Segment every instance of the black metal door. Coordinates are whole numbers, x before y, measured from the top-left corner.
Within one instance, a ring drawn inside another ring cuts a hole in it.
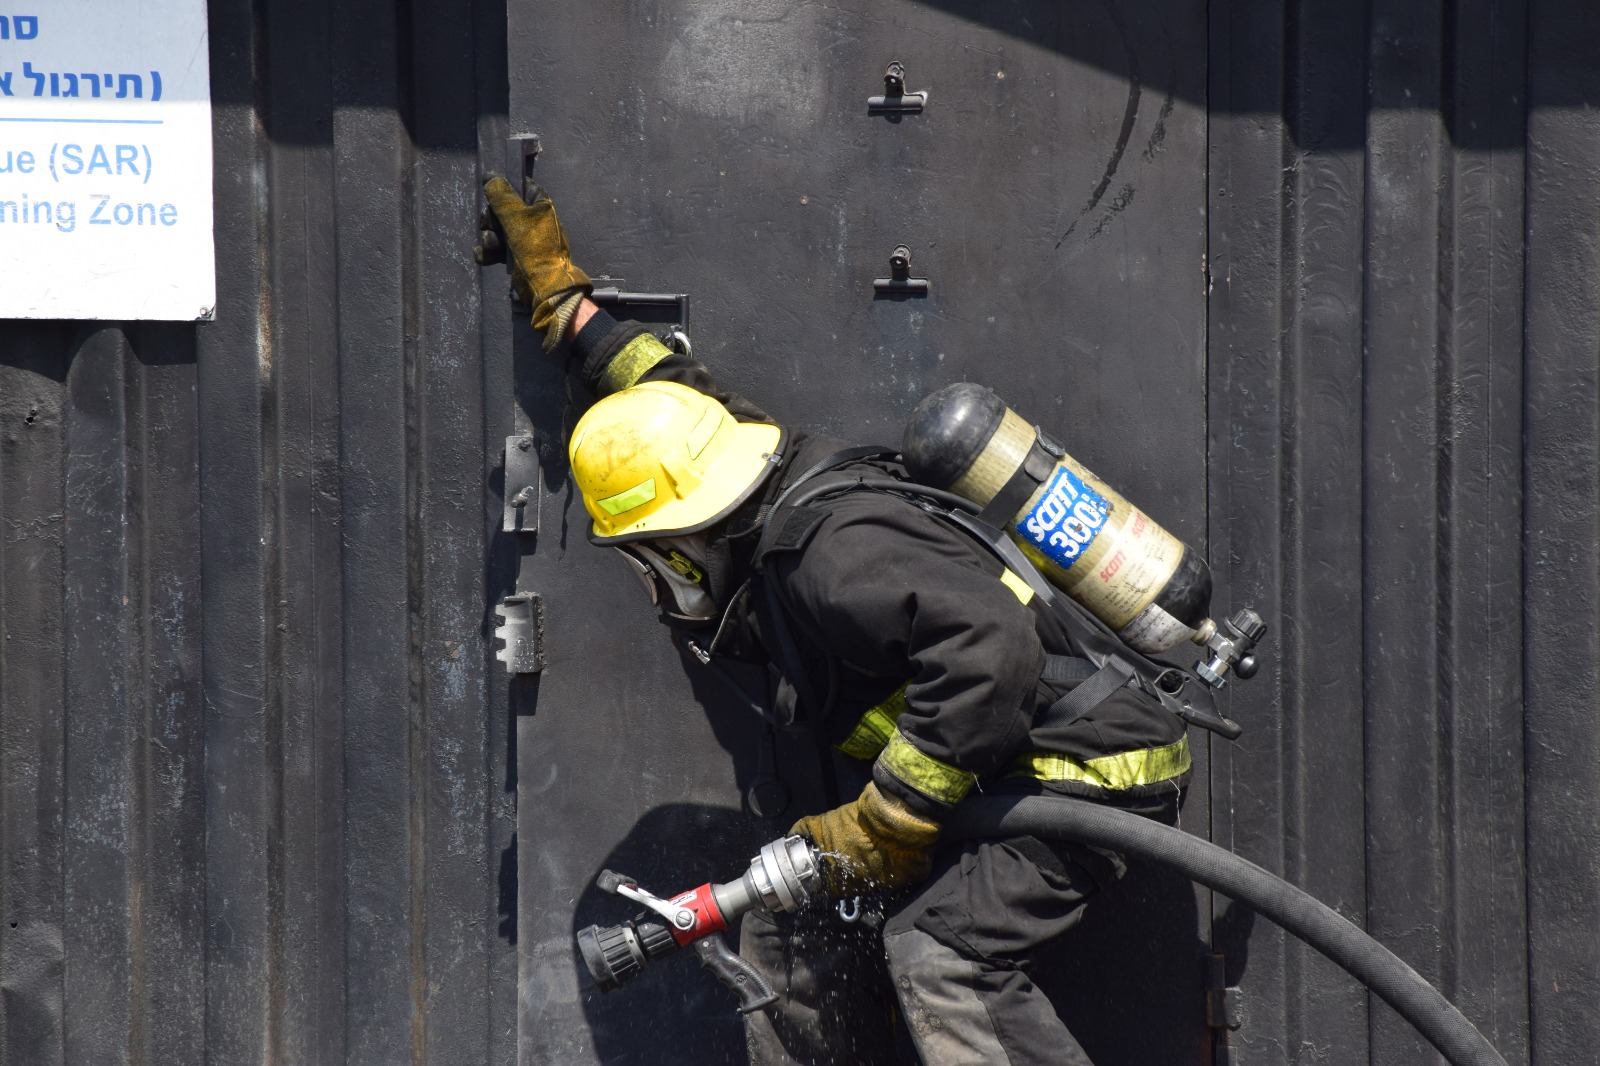
[[[540,135],[536,175],[556,199],[580,264],[634,288],[689,293],[696,356],[783,421],[852,439],[898,443],[903,420],[926,392],[958,379],[985,382],[1185,539],[1204,549],[1206,532],[1205,305],[1205,6],[1196,0],[1096,4],[850,1],[831,6],[757,0],[649,4],[600,2],[515,7],[510,14],[511,131]],[[548,484],[541,534],[523,539],[520,587],[543,597],[547,670],[524,695],[518,735],[522,1064],[639,1061],[701,1064],[744,1061],[731,997],[688,959],[658,967],[612,997],[581,989],[571,943],[574,928],[624,912],[589,886],[600,868],[613,865],[666,891],[728,876],[817,796],[805,771],[805,738],[779,739],[794,805],[768,821],[743,813],[741,795],[756,771],[760,730],[677,655],[621,562],[585,543],[583,508],[565,485],[564,432],[583,408],[524,327],[518,342],[518,413],[538,441]],[[1122,901],[1109,904],[1039,970],[1098,1063],[1197,1062],[1203,1057],[1202,963],[1207,911],[1186,883],[1135,873]],[[893,61],[904,65],[906,90],[929,92],[921,113],[869,114]],[[927,296],[874,295],[896,245],[911,250],[911,276],[929,279]],[[1185,827],[1207,831],[1204,741]]]

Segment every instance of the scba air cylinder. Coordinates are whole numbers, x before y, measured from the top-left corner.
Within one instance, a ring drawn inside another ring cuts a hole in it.
[[[902,455],[913,480],[969,498],[1012,537],[1046,577],[1141,652],[1158,654],[1186,640],[1204,639],[1215,627],[1208,617],[1212,575],[1203,559],[1081,464],[1045,438],[986,387],[959,382],[931,394],[920,403],[905,431]]]

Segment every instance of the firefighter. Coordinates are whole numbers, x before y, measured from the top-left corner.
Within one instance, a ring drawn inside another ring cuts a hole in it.
[[[774,664],[780,676],[774,715],[798,714],[859,766],[860,794],[835,809],[803,817],[793,828],[823,849],[832,894],[889,900],[880,953],[842,961],[828,939],[793,925],[838,920],[831,912],[785,918],[754,912],[741,923],[740,953],[765,972],[782,994],[776,1009],[747,1019],[750,1058],[754,1063],[857,1064],[896,1061],[891,1019],[895,1002],[923,1063],[1081,1064],[1090,1061],[1024,970],[1031,952],[1078,922],[1086,900],[1122,876],[1120,857],[1075,844],[1030,838],[982,840],[939,848],[940,824],[971,789],[1018,794],[1067,793],[1174,824],[1191,765],[1183,723],[1136,689],[1122,688],[1070,723],[1051,722],[1048,710],[1084,676],[1052,667],[1077,653],[1055,613],[1042,609],[1027,584],[964,532],[920,507],[910,493],[848,489],[852,481],[906,478],[895,459],[776,424],[758,406],[721,388],[703,365],[589,302],[589,277],[574,265],[552,203],[541,193],[528,205],[503,178],[491,178],[484,191],[505,235],[515,286],[530,305],[548,351],[568,339],[574,369],[599,398],[572,431],[568,453],[597,544],[619,549],[654,583],[665,622],[705,630],[713,654]],[[837,491],[796,493],[821,477]]]

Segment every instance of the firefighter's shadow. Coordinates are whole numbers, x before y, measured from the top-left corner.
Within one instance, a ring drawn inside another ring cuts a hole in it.
[[[1208,949],[1201,937],[1200,911],[1195,885],[1180,874],[1130,859],[1126,876],[1111,890],[1092,900],[1079,925],[1035,954],[1030,975],[1097,1066],[1146,1066],[1151,1063],[1208,1062],[1206,1048],[1204,966]]]
[[[1204,982],[1207,948],[1201,937],[1199,898],[1192,883],[1180,875],[1135,860],[1116,889],[1094,900],[1080,925],[1036,954],[1030,973],[1097,1066],[1147,1066],[1152,1062],[1207,1062]],[[571,956],[596,1058],[600,1062],[648,1061],[665,1066],[736,1066],[745,1062],[742,1024],[732,995],[685,950],[651,963],[614,993],[600,994],[575,947]],[[739,811],[698,804],[671,804],[648,811],[606,857],[600,867],[621,871],[662,896],[688,890],[705,882],[729,880],[741,874],[749,860],[772,835],[771,825]],[[572,933],[592,924],[609,927],[641,912],[640,906],[593,888],[596,868],[573,912]],[[1231,957],[1230,981],[1237,981],[1243,958]],[[723,934],[737,947],[736,933]]]

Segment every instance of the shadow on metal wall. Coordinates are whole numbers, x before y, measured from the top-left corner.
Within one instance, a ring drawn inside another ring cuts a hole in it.
[[[1149,1063],[1206,1061],[1196,1026],[1170,1023],[1204,1014],[1200,975],[1182,963],[1209,950],[1193,935],[1198,923],[1195,892],[1187,878],[1133,862],[1117,892],[1092,902],[1081,924],[1038,953],[1029,971],[1097,1066],[1145,1066]],[[671,1047],[661,1061],[713,1064],[744,1062],[742,1028],[730,993],[685,951],[649,965],[619,991],[603,996],[586,982],[583,963],[574,950],[571,964],[580,977],[585,1018],[598,1062],[624,1061],[645,1043],[659,1041]],[[667,804],[648,811],[593,872],[572,914],[573,933],[592,924],[611,925],[634,913],[634,905],[592,887],[602,868],[619,870],[663,895],[733,876],[774,832],[740,812],[702,804]],[[1247,938],[1253,915],[1235,906],[1229,920]],[[1113,1004],[1139,1004],[1141,1024],[1130,1024],[1131,1016],[1110,1008]],[[1229,978],[1237,981],[1246,957],[1239,954]],[[837,925],[841,936],[860,935],[861,928]],[[1174,950],[1186,941],[1195,945],[1191,950]],[[736,944],[736,930],[724,935]]]
[[[1470,1],[1418,6],[1401,16],[1377,14],[1369,29],[1366,19],[1345,17],[1336,4],[1324,11],[1301,10],[1299,5],[1226,0],[1211,4],[1212,38],[1188,45],[1209,52],[1213,64],[1227,59],[1230,43],[1225,31],[1237,24],[1280,26],[1288,76],[1280,81],[1277,64],[1236,62],[1225,99],[1207,98],[1206,86],[1178,85],[1177,94],[1218,114],[1281,116],[1292,144],[1304,150],[1362,149],[1366,143],[1366,119],[1370,110],[1437,111],[1450,142],[1462,149],[1520,148],[1524,138],[1520,116],[1485,122],[1482,114],[1463,114],[1450,84],[1459,58],[1432,54],[1426,46],[1427,35],[1413,35],[1406,24],[1415,18],[1445,21],[1445,48],[1456,44],[1457,23],[1478,14]],[[1131,108],[1139,105],[1139,86],[1152,80],[1146,36],[1160,29],[1129,18],[1122,0],[1096,0],[1118,37],[1111,43],[1091,34],[1055,32],[1037,21],[1037,7],[1026,0],[918,0],[924,4],[1129,79]],[[1362,64],[1370,51],[1392,69],[1423,73],[1444,66],[1445,77],[1413,79],[1403,90],[1394,78],[1375,80],[1367,93],[1357,88],[1336,106],[1313,111],[1295,105],[1296,97],[1344,77],[1353,63]],[[1541,97],[1541,106],[1582,109],[1600,104],[1600,87],[1591,79],[1569,77]],[[1516,48],[1521,12],[1507,5],[1491,17],[1507,24],[1506,46]],[[1486,91],[1500,90],[1516,105],[1526,99],[1521,85],[1494,86],[1488,70],[1482,70]]]
[[[1451,142],[1461,148],[1501,148],[1521,146],[1521,124],[1462,119],[1449,90],[1436,81],[1386,96],[1383,84],[1374,84],[1370,100],[1352,96],[1336,122],[1323,121],[1283,102],[1298,85],[1316,83],[1366,54],[1370,43],[1362,19],[1332,18],[1286,6],[1236,1],[1212,5],[1213,24],[1260,23],[1268,16],[1284,28],[1282,43],[1295,69],[1290,81],[1279,82],[1275,65],[1261,64],[1261,76],[1236,78],[1227,100],[1207,100],[1205,84],[1178,85],[1177,96],[1219,112],[1240,115],[1281,115],[1296,146],[1331,150],[1363,147],[1367,108],[1439,111]],[[1063,10],[1056,25],[1040,25],[1039,6],[1030,0],[919,0],[924,5],[1014,37],[1020,43],[1046,47],[1075,60],[1127,79],[1136,102],[1140,87],[1162,78],[1148,66],[1157,50],[1146,46],[1147,36],[1161,29],[1137,18],[1137,6],[1113,0],[1095,0],[1100,18]],[[282,106],[265,109],[265,133],[275,143],[300,145],[333,143],[331,124],[316,115],[315,109]],[[389,108],[397,106],[391,83],[350,73],[332,84],[338,107]],[[471,148],[471,131],[439,128],[413,120],[411,107],[398,108],[413,143],[420,147]],[[1565,79],[1542,96],[1541,106],[1580,108],[1600,105],[1600,94],[1588,79]],[[1398,65],[1422,69],[1438,62],[1438,57],[1419,53],[1394,26],[1377,25],[1374,34],[1392,34],[1392,60]],[[227,77],[213,86],[213,103],[252,103],[248,79]],[[1228,48],[1214,29],[1211,41],[1180,42],[1181,46],[1210,51],[1214,57]],[[408,25],[396,43],[407,54],[426,54],[413,38],[420,30]],[[1453,27],[1466,3],[1450,3],[1439,13]],[[1102,20],[1114,33],[1081,32],[1085,24]],[[299,33],[294,23],[286,19],[273,28],[285,33]],[[1186,6],[1186,0],[1172,0],[1171,7]]]
[[[117,331],[125,341],[132,356],[143,366],[169,366],[194,364],[196,360],[195,324],[179,322],[137,322],[131,323],[40,320],[14,320],[0,323],[0,364],[34,374],[59,384],[68,380],[74,362],[85,345],[102,332]]]

